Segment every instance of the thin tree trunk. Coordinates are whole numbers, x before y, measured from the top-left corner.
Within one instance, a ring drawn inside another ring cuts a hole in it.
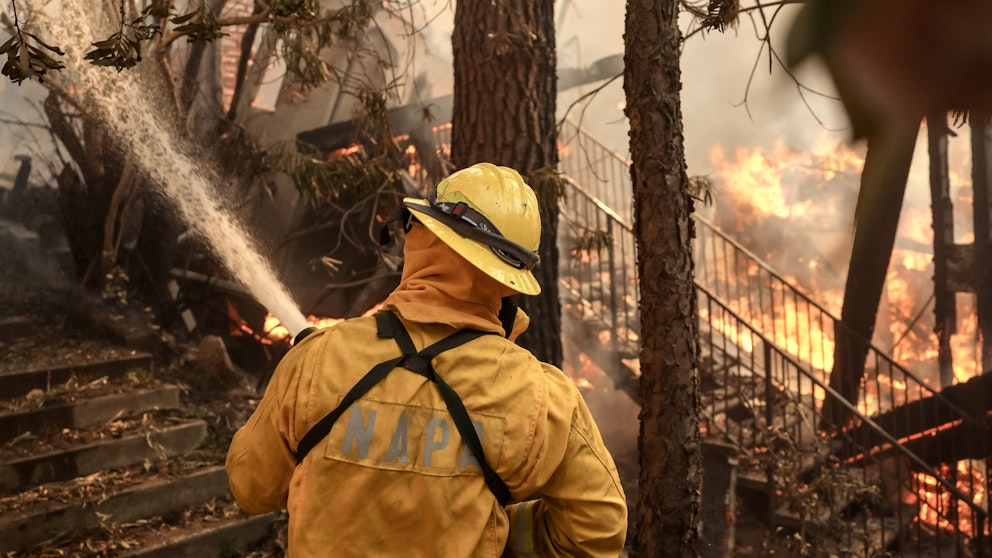
[[[630,127],[631,174],[633,186],[640,286],[641,382],[639,501],[636,506],[635,556],[644,557],[696,557],[697,525],[700,509],[700,472],[697,310],[691,243],[695,235],[691,214],[693,210],[684,156],[683,127],[680,103],[680,56],[681,36],[678,24],[679,3],[675,0],[628,0],[625,30],[625,89]]]

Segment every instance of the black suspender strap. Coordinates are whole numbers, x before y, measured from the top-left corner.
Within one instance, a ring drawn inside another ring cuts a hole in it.
[[[296,455],[298,463],[324,438],[329,434],[334,424],[343,412],[381,380],[401,362],[404,357],[399,357],[379,363],[351,388],[339,405],[312,427],[302,438],[297,448]]]
[[[391,322],[386,331],[380,331],[380,335],[391,332],[397,343],[406,355],[406,361],[401,365],[420,374],[437,385],[448,410],[462,439],[470,450],[482,470],[486,483],[502,505],[506,505],[510,497],[510,493],[504,482],[491,467],[485,457],[481,442],[461,399],[436,371],[431,364],[432,359],[442,352],[468,342],[486,333],[475,330],[461,330],[416,353],[414,344],[396,314],[388,312],[377,314],[377,320],[383,314]]]
[[[396,315],[391,312],[383,311],[375,315],[379,337],[394,339],[402,352],[402,356],[379,363],[351,388],[339,405],[310,429],[300,441],[295,455],[300,463],[313,447],[328,435],[336,420],[354,403],[395,368],[404,367],[423,376],[436,384],[460,435],[480,466],[487,485],[500,503],[505,506],[510,501],[510,492],[503,481],[487,462],[481,442],[463,403],[457,394],[433,368],[432,359],[441,353],[480,337],[487,333],[474,330],[461,330],[418,352],[408,333]]]

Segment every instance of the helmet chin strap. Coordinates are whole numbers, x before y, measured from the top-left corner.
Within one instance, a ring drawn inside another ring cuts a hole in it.
[[[425,206],[414,205],[416,209],[440,221],[462,236],[488,245],[494,253],[509,264],[519,269],[532,270],[540,261],[539,255],[507,239],[499,233],[495,226],[477,212],[462,203],[454,205],[443,204],[453,208],[462,208],[459,216],[453,215],[439,205]],[[384,246],[392,242],[392,235],[389,229],[390,223],[401,222],[405,231],[409,230],[410,222],[416,217],[406,205],[401,205],[388,217],[379,230],[379,245]],[[483,223],[481,227],[478,223]]]
[[[400,204],[382,224],[379,233],[379,246],[387,246],[392,240],[392,235],[389,229],[390,224],[397,222],[401,222],[405,231],[409,231],[410,224],[413,217],[407,206]]]
[[[517,305],[512,301],[511,297],[503,297],[501,300],[501,307],[498,313],[498,317],[504,330],[504,335],[507,339],[511,336],[517,313]]]

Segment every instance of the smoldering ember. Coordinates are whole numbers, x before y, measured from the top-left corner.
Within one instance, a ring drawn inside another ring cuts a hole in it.
[[[562,382],[590,409],[627,499],[627,527],[621,556],[782,557],[990,557],[989,467],[992,462],[992,187],[992,136],[981,81],[957,80],[992,59],[992,44],[950,8],[869,0],[849,13],[821,0],[798,3],[724,2],[549,2],[461,3],[222,0],[10,2],[0,8],[0,55],[6,54],[0,98],[0,552],[10,557],[295,556],[287,510],[250,515],[234,500],[225,464],[234,434],[252,415],[299,334],[374,315],[402,280],[406,198],[423,199],[434,210],[450,173],[484,160],[517,169],[539,198],[542,225],[535,276],[542,294],[509,298],[529,316],[529,328],[513,341],[564,373]],[[441,432],[436,438],[403,413],[352,408],[336,425],[357,462],[392,456],[391,471],[444,460],[484,479],[478,455],[446,406],[409,413]],[[613,555],[547,519],[544,535],[525,540],[536,555]],[[526,505],[506,511],[493,499],[498,554],[516,556]],[[486,254],[526,273],[526,262],[498,247],[511,243],[468,198],[462,224],[502,239]],[[485,448],[507,419],[472,409],[466,411]],[[877,54],[862,27],[876,7],[892,17]],[[549,514],[560,494],[537,494],[520,499]],[[897,81],[913,70],[945,78],[917,86]],[[967,0],[973,20],[992,19],[992,8]],[[934,58],[906,61],[925,42]],[[420,522],[449,512],[425,509]],[[976,91],[945,90],[968,82]]]

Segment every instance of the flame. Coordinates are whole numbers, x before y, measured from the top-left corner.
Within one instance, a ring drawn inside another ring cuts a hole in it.
[[[270,313],[265,317],[264,328],[264,338],[275,341],[281,341],[290,337],[290,333],[277,317]],[[345,318],[323,317],[319,317],[312,315],[308,315],[306,319],[309,326],[320,328],[332,327],[347,320]],[[381,301],[361,315],[365,317],[373,315],[382,308],[383,303]]]
[[[809,245],[791,250],[777,234],[763,235],[771,221],[788,222],[790,228],[804,229],[837,243],[841,236],[826,228],[840,223],[840,229],[847,234],[844,223],[851,219],[843,199],[858,183],[858,177],[863,167],[863,157],[839,140],[825,137],[815,143],[809,151],[796,151],[779,142],[770,150],[738,148],[730,159],[719,144],[713,147],[710,154],[720,184],[724,185],[723,197],[730,198],[727,211],[718,213],[720,226],[775,269],[788,282],[795,285],[834,315],[840,314],[843,297],[843,279],[836,276],[837,262],[829,261],[823,256],[805,256],[811,252]],[[763,334],[778,345],[825,374],[833,365],[833,323],[810,318],[810,310],[805,303],[779,290],[762,300],[755,300],[746,287],[740,300],[728,300],[731,310],[759,326]],[[749,261],[744,269],[734,268],[731,273],[744,273],[743,277],[720,277],[716,279],[733,285],[760,282],[769,273]],[[728,324],[713,324],[732,340],[739,336],[727,330]],[[830,254],[834,247],[821,247],[821,254]],[[751,340],[745,339],[745,350],[751,350]]]
[[[933,477],[925,473],[914,473],[915,479],[919,487],[918,498],[919,514],[917,520],[922,524],[936,527],[941,530],[949,532],[957,531],[965,533],[974,533],[976,528],[975,510],[965,502],[958,502],[956,508],[950,491]],[[988,510],[987,497],[984,491],[984,480],[988,471],[985,463],[980,460],[963,460],[952,466],[942,466],[937,470],[944,478],[956,479],[955,487],[970,497],[972,503],[981,510]],[[956,517],[956,521],[952,524],[947,517]]]
[[[824,135],[807,151],[796,151],[780,141],[770,148],[737,148],[730,154],[719,143],[711,148],[710,157],[721,192],[716,198],[728,200],[727,208],[716,212],[717,224],[834,316],[841,314],[847,259],[842,250],[849,247],[853,210],[864,162],[862,155],[837,139]],[[873,344],[929,384],[939,386],[938,347],[931,296],[933,289],[933,230],[929,197],[915,194],[929,181],[927,163],[913,165],[888,273]],[[744,295],[740,300],[727,300],[728,308],[760,326],[762,332],[785,350],[825,373],[833,367],[833,324],[811,319],[810,310],[786,298],[760,308]],[[951,340],[955,382],[962,382],[977,374],[978,348],[973,303],[959,302],[957,332]],[[969,177],[965,169],[970,160],[954,161],[950,173],[955,212],[955,241],[964,243],[975,237],[966,214],[971,208],[971,195]],[[733,269],[737,276],[715,278],[733,285],[760,280],[761,270],[749,263],[747,269]],[[786,245],[790,231],[802,232],[805,238],[834,242],[824,246],[797,245],[794,249]],[[729,338],[736,339],[729,322],[715,325]],[[878,410],[876,399],[861,402],[867,411]],[[842,253],[842,257],[830,259],[833,252]]]
[[[603,387],[611,384],[607,381],[606,373],[597,366],[585,353],[580,352],[576,354],[574,359],[570,358],[563,363],[562,370],[572,381],[578,389],[584,392],[588,392],[609,388]]]
[[[741,148],[729,153],[718,144],[709,151],[719,191],[714,223],[771,266],[776,273],[837,317],[841,312],[854,207],[864,162],[861,155],[838,141],[826,139],[816,142],[808,152],[794,151],[780,142],[769,149]],[[927,159],[913,164],[886,279],[873,344],[934,388],[939,388],[938,344],[933,307],[934,240]],[[751,263],[735,266],[734,255],[719,253],[705,256],[719,262],[721,257],[733,262],[725,269],[707,270],[708,277],[727,285],[721,297],[730,309],[751,322],[776,344],[814,367],[825,382],[833,365],[833,324],[815,320],[815,311],[794,301],[768,278],[768,272]],[[980,518],[967,502],[954,505],[955,499],[937,480],[923,473],[914,473],[920,524],[932,528],[972,532]],[[982,372],[974,294],[956,294],[957,325],[950,339],[955,382],[964,382]],[[908,378],[876,369],[871,388],[866,388],[857,406],[867,416],[923,396],[924,390],[912,388]],[[950,180],[954,212],[954,242],[963,244],[974,242],[970,213],[973,203],[967,157],[951,161]],[[980,509],[989,509],[985,489],[986,462],[968,460],[938,470]],[[737,331],[737,323],[701,307],[700,318],[747,351],[754,351],[751,335]],[[754,285],[764,285],[765,298],[753,297]],[[916,436],[932,435],[937,430],[954,427],[953,422]],[[792,236],[801,236],[804,243],[788,246]],[[956,517],[956,526],[946,519]],[[810,244],[823,240],[824,246]]]
[[[791,187],[802,181],[819,190],[826,189],[839,175],[858,175],[863,167],[863,158],[838,139],[824,137],[819,140],[807,151],[797,151],[787,147],[780,141],[768,152],[762,149],[737,148],[735,152],[735,161],[728,161],[721,145],[717,144],[710,150],[710,158],[717,170],[718,177],[725,185],[727,195],[744,204],[744,210],[758,221],[770,215],[789,219],[816,220],[826,216],[835,219],[840,201],[835,197],[827,197],[827,203],[823,204],[807,195],[797,195],[796,189]]]

